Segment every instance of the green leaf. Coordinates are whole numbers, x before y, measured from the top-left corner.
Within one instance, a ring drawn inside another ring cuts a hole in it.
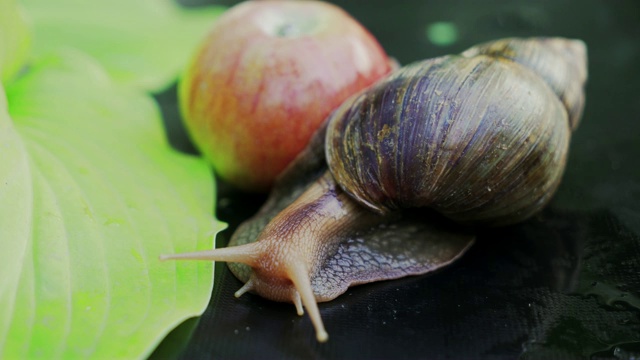
[[[74,47],[88,53],[100,61],[112,77],[119,82],[132,85],[145,90],[159,90],[173,82],[186,65],[196,47],[203,39],[217,16],[223,12],[223,7],[208,7],[193,9],[182,8],[170,0],[119,0],[97,1],[62,0],[23,0],[26,9],[34,21],[34,51],[36,55],[49,53],[53,49],[66,46]]]
[[[0,83],[7,83],[21,68],[27,57],[30,43],[29,30],[21,10],[15,0],[0,0]]]
[[[210,298],[213,270],[210,262],[159,262],[158,254],[212,248],[212,237],[225,225],[212,219],[213,189],[211,172],[202,160],[172,151],[163,134],[159,113],[152,99],[129,88],[114,85],[96,62],[81,53],[67,51],[37,63],[7,89],[8,107],[0,90],[0,275],[0,358],[138,358],[147,355],[169,330],[185,319],[202,313]]]

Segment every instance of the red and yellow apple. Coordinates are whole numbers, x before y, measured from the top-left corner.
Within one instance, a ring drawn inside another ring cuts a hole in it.
[[[367,87],[391,71],[391,64],[385,52],[375,38],[357,21],[337,6],[317,1],[269,0],[244,2],[230,9],[218,19],[214,27],[199,49],[180,83],[179,96],[184,121],[193,142],[208,160],[221,178],[243,190],[266,191],[277,176],[305,146],[314,132],[333,109],[353,94]]]

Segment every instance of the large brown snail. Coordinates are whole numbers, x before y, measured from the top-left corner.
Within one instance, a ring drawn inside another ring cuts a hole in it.
[[[557,38],[532,38],[528,39],[504,39],[476,46],[460,54],[430,59],[403,67],[369,89],[349,99],[332,113],[306,149],[282,175],[266,203],[256,215],[238,228],[228,248],[165,256],[166,259],[200,259],[231,262],[231,271],[246,284],[235,294],[252,291],[272,300],[294,302],[299,314],[306,308],[316,329],[318,341],[325,341],[328,337],[321,320],[316,302],[332,300],[352,285],[425,273],[443,267],[461,256],[473,242],[472,226],[511,224],[528,218],[547,204],[560,182],[565,165],[571,132],[579,122],[584,104],[583,88],[586,80],[586,49],[582,41]]]

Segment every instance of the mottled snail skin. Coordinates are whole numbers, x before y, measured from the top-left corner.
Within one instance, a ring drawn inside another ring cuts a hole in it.
[[[447,56],[406,66],[366,91],[348,100],[331,115],[306,148],[280,178],[266,203],[257,214],[239,227],[226,248],[165,257],[229,261],[232,272],[246,284],[235,295],[250,291],[272,300],[293,302],[301,315],[303,304],[310,315],[320,342],[328,339],[316,302],[333,299],[352,285],[425,273],[446,266],[461,256],[474,242],[472,230],[464,224],[499,225],[520,221],[532,215],[547,203],[559,184],[565,164],[571,129],[578,123],[584,101],[582,89],[586,80],[586,51],[583,42],[556,38],[502,39],[469,49],[459,56]]]

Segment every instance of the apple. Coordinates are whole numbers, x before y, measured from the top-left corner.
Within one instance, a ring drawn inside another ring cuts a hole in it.
[[[180,105],[187,131],[195,145],[210,162],[218,176],[240,189],[248,191],[267,191],[277,176],[305,146],[314,132],[328,115],[349,96],[369,86],[390,72],[393,65],[379,43],[361,24],[337,6],[319,1],[268,0],[244,2],[229,9],[220,17],[195,55],[180,83],[179,91]]]

